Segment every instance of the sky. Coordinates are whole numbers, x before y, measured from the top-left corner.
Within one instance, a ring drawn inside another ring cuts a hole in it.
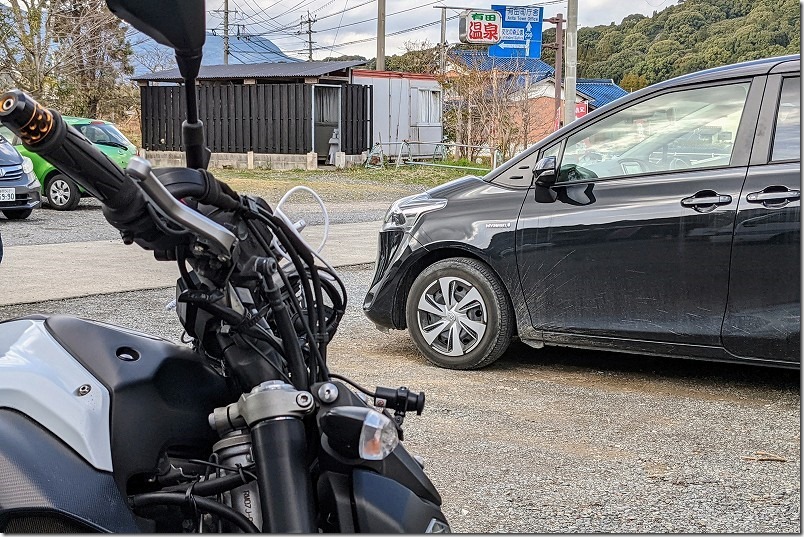
[[[313,59],[318,60],[330,56],[358,54],[368,58],[376,57],[377,0],[229,0],[230,34],[260,35],[272,41],[290,56],[306,59],[308,48],[308,25],[300,22],[307,19],[308,9],[312,20]],[[433,44],[439,43],[441,10],[437,6],[490,9],[492,1],[462,0],[386,0],[386,56],[403,53],[405,42],[427,40]],[[633,13],[648,15],[674,4],[676,0],[579,0],[578,27],[621,22],[624,17]],[[567,0],[546,0],[540,3],[524,2],[499,2],[503,5],[528,5],[543,6],[545,19],[562,13],[566,19]],[[260,49],[242,38],[231,43],[237,57],[250,63],[260,61]],[[219,33],[222,27],[223,0],[207,0],[208,17],[207,21],[208,29],[216,28]],[[456,17],[447,21],[447,42],[458,43],[458,9],[447,9],[447,17]],[[553,26],[544,22],[544,29]]]

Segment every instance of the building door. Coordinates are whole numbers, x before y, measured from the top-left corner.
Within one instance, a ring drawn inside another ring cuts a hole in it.
[[[317,154],[318,162],[327,162],[330,148],[329,140],[335,136],[341,139],[342,133],[340,126],[340,120],[341,86],[315,85],[313,89],[314,99],[313,132],[313,138],[314,144],[313,149]]]

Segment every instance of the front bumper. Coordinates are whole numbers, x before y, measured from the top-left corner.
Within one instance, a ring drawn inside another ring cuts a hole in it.
[[[378,238],[378,252],[375,267],[375,273],[367,294],[364,300],[363,309],[367,318],[380,328],[405,329],[404,307],[397,307],[408,291],[404,288],[405,277],[417,254],[426,250],[414,237],[400,229],[393,229],[385,231],[380,231]]]
[[[5,210],[24,210],[38,208],[41,204],[41,196],[38,183],[32,188],[27,186],[13,185],[6,185],[0,182],[0,187],[6,188],[14,186],[15,192],[15,201],[0,202],[0,211]]]

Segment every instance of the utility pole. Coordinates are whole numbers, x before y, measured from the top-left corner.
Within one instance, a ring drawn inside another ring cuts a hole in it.
[[[224,0],[223,23],[224,35],[223,39],[224,45],[224,65],[228,65],[229,49],[229,5],[228,0]]]
[[[565,61],[566,65],[565,84],[565,102],[564,125],[568,124],[575,120],[576,83],[577,67],[577,32],[578,0],[568,0],[567,26],[566,37],[566,50]]]
[[[237,13],[237,10],[229,10],[229,0],[224,0],[223,6],[223,10],[214,10],[215,13],[222,13],[223,19],[222,26],[223,24],[223,43],[224,47],[223,54],[223,59],[224,65],[228,65],[229,55],[230,55],[229,34],[230,21],[229,16],[230,13]],[[215,29],[213,29],[213,36],[215,33]]]
[[[443,76],[446,71],[446,50],[447,46],[446,39],[446,8],[441,9],[441,23],[440,46],[440,71]]]
[[[308,36],[308,61],[312,61],[312,47],[313,43],[312,38],[313,31],[312,30],[312,23],[316,22],[317,17],[313,17],[311,18],[309,10],[307,12],[307,17],[306,21],[302,15],[301,20],[301,26],[303,27],[304,24],[307,24],[307,28],[306,32]]]
[[[544,20],[549,23],[556,25],[556,43],[544,45],[544,48],[550,48],[555,49],[556,53],[555,60],[555,71],[554,75],[555,81],[555,109],[554,120],[555,130],[558,130],[561,126],[562,115],[561,110],[562,78],[563,48],[563,22],[567,22],[563,18],[563,14],[559,13],[556,17],[549,18]]]
[[[377,38],[377,47],[376,70],[381,71],[385,71],[385,37],[386,29],[385,31],[386,15],[386,0],[378,0]]]

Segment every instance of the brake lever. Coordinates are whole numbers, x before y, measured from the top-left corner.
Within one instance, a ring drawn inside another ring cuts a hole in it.
[[[230,260],[238,242],[234,234],[224,227],[184,204],[174,197],[158,179],[152,171],[151,165],[147,160],[135,156],[130,159],[126,172],[140,188],[146,197],[163,217],[185,228],[194,233],[199,241],[207,246],[210,252],[216,256],[219,261],[225,262]]]

